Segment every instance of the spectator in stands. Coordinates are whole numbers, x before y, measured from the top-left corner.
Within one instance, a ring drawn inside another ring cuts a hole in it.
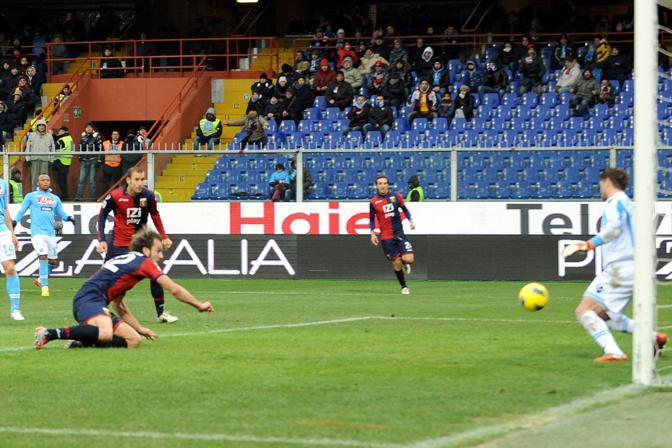
[[[303,117],[303,112],[304,108],[302,104],[300,99],[298,99],[293,88],[289,88],[286,93],[286,99],[283,104],[284,104],[284,109],[282,112],[282,120],[293,120],[297,125]]]
[[[282,113],[285,108],[284,100],[285,96],[279,97],[275,94],[274,94],[266,105],[264,110],[263,115],[268,121],[273,120],[279,125],[282,119]]]
[[[593,42],[586,43],[587,47],[587,51],[584,53],[583,57],[580,62],[584,67],[590,69],[594,68],[596,63],[597,57],[597,47],[600,41],[599,37],[596,37]]]
[[[9,203],[22,203],[24,198],[23,193],[23,186],[22,173],[18,168],[14,167],[11,171],[11,176],[9,182]]]
[[[302,62],[297,65],[297,70],[290,79],[288,76],[288,81],[291,85],[299,76],[303,76],[305,80],[309,80],[313,78],[310,71],[310,64],[307,60]]]
[[[345,129],[344,134],[347,134],[352,131],[362,131],[364,125],[369,122],[370,107],[364,95],[358,95],[354,104],[346,117],[350,120],[347,128]]]
[[[570,107],[574,116],[581,116],[585,114],[596,98],[599,93],[599,85],[593,76],[591,69],[585,69],[583,73],[583,77],[577,81],[575,87],[571,88],[570,92],[575,94],[575,97],[570,100]]]
[[[286,192],[286,200],[292,200],[296,197],[296,193],[297,189],[296,184],[297,173],[295,160],[290,161],[290,171],[289,175],[290,179],[290,188]],[[310,193],[310,191],[313,185],[312,180],[310,172],[304,163],[302,171],[303,178],[302,180],[303,188],[303,197],[306,198]]]
[[[607,60],[610,56],[612,52],[611,47],[608,42],[606,38],[602,38],[597,45],[596,50],[596,63],[598,67]]]
[[[288,79],[285,75],[281,75],[278,79],[278,80],[274,87],[274,96],[275,96],[279,98],[284,98],[287,90],[290,86],[289,87]]]
[[[395,38],[393,42],[393,47],[390,52],[389,57],[390,64],[395,65],[398,60],[402,61],[404,66],[409,66],[409,58],[408,51],[404,48],[403,48],[401,40],[399,38]]]
[[[569,92],[571,88],[575,86],[576,82],[580,79],[581,75],[581,71],[579,66],[577,62],[571,57],[565,61],[564,67],[555,88],[555,92],[558,94]]]
[[[370,131],[380,131],[382,138],[384,139],[386,134],[392,127],[394,121],[392,109],[385,101],[384,97],[381,95],[377,95],[374,105],[369,112],[368,123],[365,124],[362,129],[364,135]]]
[[[25,156],[26,161],[31,170],[31,190],[37,186],[38,177],[42,174],[48,174],[50,164],[53,160],[51,153],[55,153],[55,144],[51,133],[47,129],[47,122],[42,118],[37,120],[33,131],[28,133],[25,151],[29,153],[44,153],[42,154],[30,154]]]
[[[286,192],[290,186],[291,182],[290,176],[285,169],[284,165],[279,162],[276,166],[276,171],[271,176],[269,180],[269,185],[271,189],[269,196],[273,202],[284,201],[286,200]]]
[[[518,59],[515,52],[513,50],[511,43],[507,42],[504,45],[497,58],[500,67],[505,70],[507,69],[511,71],[513,77],[515,77],[518,67]]]
[[[56,173],[56,181],[59,186],[61,199],[64,201],[69,199],[68,178],[69,170],[72,162],[74,151],[74,141],[70,135],[68,127],[64,126],[61,126],[54,137],[55,149],[56,155],[52,167]]]
[[[268,100],[272,96],[274,92],[274,86],[272,81],[268,77],[265,73],[261,73],[258,81],[252,84],[251,88],[251,92],[258,92],[261,96],[264,102]]]
[[[296,71],[288,64],[283,64],[281,67],[281,72],[278,76],[278,80],[282,77],[284,76],[286,80],[287,83],[291,85],[294,81],[294,79],[296,75]],[[308,62],[306,61],[302,61],[306,63]],[[297,68],[298,66],[300,64],[297,64]]]
[[[408,105],[414,110],[407,116],[410,124],[417,118],[426,118],[430,121],[437,117],[436,110],[438,101],[435,92],[431,90],[429,82],[425,79],[420,81],[418,88],[412,94]]]
[[[423,77],[430,78],[433,67],[433,63],[434,53],[433,48],[428,46],[424,50],[419,61],[417,61],[416,66],[416,74],[419,78]]]
[[[409,191],[406,198],[406,202],[420,202],[424,201],[424,191],[420,184],[419,179],[417,175],[411,175],[408,180],[408,187]]]
[[[20,75],[19,67],[13,64],[10,69],[9,75],[7,76],[6,85],[6,95],[12,95],[17,84],[19,79]]]
[[[305,53],[301,50],[297,50],[295,57],[294,63],[293,66],[295,70],[296,68],[300,62],[307,61]]]
[[[470,90],[476,92],[480,86],[484,83],[484,76],[481,70],[476,66],[475,62],[470,60],[471,61],[467,61],[466,68],[465,72],[463,73],[463,77],[462,81],[464,85],[468,86]]]
[[[386,82],[386,78],[385,67],[382,61],[377,61],[374,65],[373,71],[366,77],[366,93],[370,96],[382,94],[382,92]]]
[[[315,76],[313,84],[314,94],[315,96],[319,96],[324,95],[329,85],[335,80],[336,76],[335,72],[332,69],[327,59],[326,58],[321,61],[320,65],[320,69]]]
[[[453,109],[450,118],[464,118],[470,121],[472,117],[473,119],[475,102],[473,96],[469,92],[469,87],[464,85],[460,87],[458,95],[455,99]]]
[[[299,75],[296,80],[292,87],[295,96],[302,111],[306,109],[311,106],[312,102],[312,91],[310,85],[306,81],[305,77]]]
[[[245,114],[247,114],[252,110],[256,111],[258,115],[263,115],[266,104],[261,95],[259,91],[254,91],[251,96],[248,102]]]
[[[20,76],[17,85],[17,89],[21,90],[22,95],[28,106],[32,110],[33,107],[41,103],[41,100],[39,96],[31,87],[26,77],[24,76]]]
[[[383,59],[389,60],[389,56],[390,50],[387,44],[386,44],[382,35],[378,35],[374,40],[374,42],[372,46],[372,50],[374,54],[379,54]]]
[[[329,44],[328,39],[326,38],[322,29],[317,29],[314,36],[314,40],[310,41],[308,49],[311,51],[311,54],[316,54],[318,59],[327,54],[325,49]]]
[[[226,126],[243,126],[246,135],[241,142],[241,150],[245,148],[248,144],[256,145],[262,148],[266,145],[268,141],[267,132],[269,125],[267,121],[255,111],[253,109],[244,117],[238,120],[230,121],[225,122]]]
[[[103,188],[105,191],[112,187],[121,177],[122,173],[122,160],[120,152],[124,145],[124,141],[120,139],[120,133],[116,130],[112,130],[110,139],[103,142]]]
[[[112,55],[112,49],[108,47],[104,49],[103,56],[100,61],[100,78],[120,78],[124,77],[124,73],[122,61]]]
[[[484,79],[484,83],[477,89],[480,97],[481,105],[484,101],[484,95],[487,93],[498,93],[500,100],[505,92],[508,84],[508,78],[506,72],[498,66],[498,64],[495,60],[491,60],[488,64]]]
[[[344,68],[344,59],[347,57],[351,58],[353,65],[358,62],[358,56],[356,52],[352,48],[350,42],[345,42],[343,48],[341,48],[337,51],[337,55],[338,59],[337,66],[339,68]]]
[[[353,87],[353,91],[361,88],[363,84],[363,78],[361,73],[358,68],[355,68],[353,64],[353,59],[350,57],[345,57],[343,61],[343,67],[342,71],[344,74],[344,80]]]
[[[129,129],[122,148],[123,151],[131,151],[135,153],[122,155],[122,167],[121,172],[126,173],[131,168],[141,161],[143,156],[139,151],[145,150],[143,143],[139,140],[135,130]]]
[[[214,107],[208,108],[204,117],[200,121],[197,131],[197,135],[194,141],[194,150],[199,152],[201,144],[207,144],[207,150],[214,150],[214,145],[219,143],[223,129],[221,120],[216,117],[216,113]]]
[[[450,81],[449,72],[444,66],[440,60],[436,59],[434,62],[430,78],[430,86],[434,92],[438,95],[442,95],[448,89],[450,85]]]
[[[26,71],[30,66],[30,62],[27,56],[23,56],[20,58],[19,65],[19,71],[21,75],[25,75]]]
[[[521,60],[528,56],[530,46],[533,46],[529,40],[529,36],[523,36],[520,43],[514,49],[515,56],[517,61],[519,61],[519,65]]]
[[[20,89],[15,89],[12,99],[7,103],[6,119],[5,126],[2,130],[7,133],[12,134],[15,128],[24,124],[26,120],[28,112],[28,104],[23,99]]]
[[[452,98],[449,92],[445,92],[442,97],[441,101],[438,105],[437,110],[437,116],[440,117],[450,119],[453,109],[453,103]]]
[[[38,97],[38,100],[41,93],[41,88],[44,81],[43,77],[37,73],[37,69],[33,66],[29,66],[26,72],[25,78],[28,84],[33,91]]]
[[[138,129],[137,134],[137,139],[140,143],[143,149],[147,150],[151,149],[151,141],[149,137],[148,136],[148,132],[146,127],[141,125]]]
[[[407,96],[407,91],[397,72],[392,72],[388,77],[387,81],[383,89],[382,95],[390,106],[400,109],[405,104]]]
[[[609,80],[605,78],[601,80],[599,94],[596,99],[597,102],[603,104],[608,104],[609,106],[613,106],[615,102],[615,93],[613,85],[611,84]]]
[[[415,69],[419,76],[418,70],[418,66],[421,61],[425,51],[426,47],[423,38],[417,38],[413,47],[409,51],[409,61],[411,65],[411,68]]]
[[[361,59],[359,69],[363,76],[365,76],[371,73],[376,63],[380,62],[385,65],[389,65],[387,60],[377,53],[373,52],[372,48],[367,48],[364,55]]]
[[[396,73],[401,82],[406,89],[411,89],[413,81],[408,69],[401,60],[397,60],[394,65],[389,68],[387,73],[388,79],[394,74]]]
[[[553,54],[553,69],[560,69],[564,67],[565,63],[568,59],[573,57],[573,48],[569,45],[567,35],[562,33],[559,43],[555,48]]]
[[[80,173],[78,186],[75,201],[79,202],[83,200],[83,196],[87,180],[89,181],[89,196],[92,200],[96,201],[96,184],[95,180],[97,168],[100,166],[100,158],[102,151],[102,140],[100,136],[94,129],[93,124],[89,122],[85,125],[85,129],[81,136],[78,158],[80,162]]]
[[[315,76],[316,74],[319,70],[321,61],[320,62],[319,53],[317,52],[311,52],[311,58],[309,62],[309,73],[311,77]],[[298,68],[297,66],[297,70],[298,72]]]
[[[336,73],[336,78],[328,87],[325,93],[326,102],[329,107],[337,107],[342,111],[344,110],[352,104],[354,94],[351,86],[344,79],[344,74],[341,70]]]
[[[541,58],[538,56],[534,47],[530,47],[526,57],[522,59],[519,68],[522,78],[520,88],[520,93],[523,94],[530,91],[534,91],[541,94],[543,77],[545,71],[545,67]]]
[[[602,77],[602,79],[615,80],[619,82],[619,86],[622,87],[630,71],[627,57],[619,52],[621,51],[616,47],[612,47],[611,54],[609,58],[604,63],[604,67]]]

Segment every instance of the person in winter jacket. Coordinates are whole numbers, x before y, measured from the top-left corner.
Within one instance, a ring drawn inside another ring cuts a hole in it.
[[[625,80],[630,72],[629,62],[627,57],[619,52],[621,51],[616,47],[612,47],[611,54],[607,60],[603,64],[603,70],[602,79],[617,80],[619,84],[622,87]]]
[[[266,73],[261,73],[258,81],[252,84],[251,89],[251,93],[257,92],[260,94],[264,102],[268,100],[272,96],[274,92],[274,86],[272,81],[268,77]]]
[[[390,52],[389,57],[390,64],[395,65],[397,61],[402,61],[404,67],[409,67],[409,58],[408,51],[404,48],[403,48],[401,40],[399,38],[395,38],[393,42],[393,47]]]
[[[293,88],[289,88],[286,93],[286,98],[283,104],[284,106],[281,119],[283,120],[290,120],[294,121],[297,125],[303,117],[303,111],[304,109],[302,105],[301,100],[297,97]]]
[[[263,115],[266,103],[263,99],[261,93],[258,91],[254,91],[251,96],[249,101],[247,105],[245,114],[247,115],[252,110],[256,111],[259,115]]]
[[[520,93],[523,94],[530,91],[541,93],[542,84],[545,67],[542,59],[538,56],[534,47],[530,46],[526,57],[520,61],[519,70],[523,78],[522,77],[520,88]]]
[[[336,76],[335,72],[331,68],[327,59],[322,59],[320,64],[320,68],[314,78],[313,87],[315,96],[319,96],[324,95],[329,85],[335,80]]]
[[[278,79],[277,83],[274,87],[274,95],[279,98],[284,98],[287,90],[288,89],[290,88],[290,83],[289,85],[288,79],[285,75],[281,75]]]
[[[480,86],[484,83],[484,76],[480,69],[476,66],[475,62],[470,60],[471,61],[467,61],[466,69],[463,75],[462,81],[464,85],[468,86],[470,90],[476,92]]]
[[[446,118],[450,119],[453,111],[453,105],[452,98],[449,92],[446,92],[442,97],[440,102],[437,108],[437,113],[438,117]]]
[[[286,97],[279,97],[274,94],[266,105],[264,109],[263,115],[267,121],[274,120],[279,125],[282,119],[282,113],[285,108],[284,99]]]
[[[393,74],[397,74],[401,82],[406,89],[411,89],[413,81],[411,76],[408,70],[401,60],[397,60],[393,65],[393,66],[388,69],[387,76],[388,80]]]
[[[355,50],[354,50],[349,42],[345,42],[343,47],[337,51],[337,55],[338,59],[337,66],[339,68],[343,68],[344,60],[346,57],[350,57],[354,65],[357,63],[359,59],[357,54]]]
[[[569,92],[572,87],[574,87],[577,82],[581,76],[581,71],[578,63],[571,57],[566,60],[561,74],[556,85],[555,90],[556,94],[560,94]]]
[[[384,97],[381,95],[377,95],[374,106],[369,111],[368,123],[363,126],[363,133],[365,134],[370,131],[380,131],[383,138],[384,139],[387,132],[392,127],[394,120],[391,107],[386,103]]]
[[[431,90],[429,83],[425,78],[419,84],[418,88],[412,94],[408,105],[414,110],[407,116],[410,124],[417,118],[426,118],[430,121],[437,117],[436,108],[438,101],[435,92]]]
[[[80,174],[75,201],[80,202],[83,200],[84,191],[86,187],[87,179],[89,183],[89,196],[94,202],[96,199],[96,173],[101,164],[100,157],[102,153],[102,139],[98,132],[94,130],[93,124],[89,122],[85,125],[85,129],[81,136],[77,157],[80,162]]]
[[[599,93],[599,85],[593,76],[592,72],[589,68],[583,71],[583,76],[570,91],[570,92],[575,94],[575,97],[570,100],[570,105],[573,116],[580,116],[584,115],[592,104]]]
[[[597,102],[603,104],[608,104],[609,106],[613,106],[615,102],[615,91],[613,86],[608,79],[603,79],[600,84],[600,88],[599,93],[596,99]]]
[[[454,102],[453,109],[450,118],[464,118],[468,120],[473,119],[474,111],[474,99],[469,92],[469,87],[464,85],[460,87],[459,92]]]
[[[387,66],[389,65],[388,61],[380,55],[374,52],[371,48],[367,48],[364,54],[361,59],[359,68],[362,75],[365,76],[371,73],[376,63],[380,62]]]
[[[255,144],[262,147],[266,144],[268,140],[266,131],[268,130],[269,126],[267,121],[253,110],[249,112],[246,116],[238,120],[224,122],[226,126],[242,126],[246,134],[241,143],[241,149],[245,148],[248,144]]]
[[[499,67],[496,61],[492,60],[488,64],[483,84],[478,87],[478,91],[481,103],[482,104],[484,100],[484,95],[487,93],[497,93],[501,99],[508,85],[508,78],[506,73],[503,69]]]
[[[435,60],[433,66],[432,71],[430,75],[430,86],[434,92],[438,95],[442,95],[450,86],[450,82],[449,71],[445,68],[440,60]]]
[[[383,90],[386,80],[385,66],[381,61],[377,61],[372,72],[366,78],[366,93],[370,96],[381,94]]]
[[[433,67],[434,57],[434,51],[432,47],[428,46],[423,51],[418,61],[416,61],[415,70],[416,68],[416,75],[419,77],[430,78]]]
[[[312,102],[312,91],[310,85],[306,81],[305,77],[298,75],[296,82],[291,86],[295,96],[302,111],[311,106]],[[335,79],[335,73],[334,76]]]
[[[26,145],[26,152],[31,153],[55,153],[55,143],[51,132],[47,132],[47,124],[44,119],[40,119],[36,122],[34,131],[28,134]],[[37,180],[40,175],[49,173],[49,166],[53,159],[53,155],[47,154],[41,154],[35,155],[29,154],[24,158],[31,169],[31,188],[37,186]]]
[[[348,112],[347,117],[350,120],[347,128],[345,129],[344,134],[347,134],[352,131],[361,131],[366,123],[367,124],[369,120],[370,106],[363,95],[358,95],[356,100],[350,111]]]
[[[360,89],[363,84],[363,77],[359,69],[354,67],[353,62],[353,58],[346,56],[343,61],[343,67],[342,71],[344,74],[344,81],[350,84],[354,91]]]
[[[573,57],[573,48],[569,45],[567,35],[563,34],[560,39],[559,44],[555,48],[553,54],[553,69],[557,70],[563,68],[567,60]]]
[[[207,110],[204,118],[200,120],[197,131],[197,135],[194,141],[194,151],[200,151],[200,145],[205,144],[208,150],[214,150],[214,145],[219,143],[223,129],[221,121],[216,116],[216,112],[214,108],[210,106]]]
[[[329,107],[337,107],[342,111],[351,105],[353,100],[353,89],[348,83],[344,81],[344,75],[342,71],[338,71],[336,74],[336,79],[328,87],[325,93],[325,98]]]
[[[407,96],[407,89],[403,84],[397,72],[392,72],[388,77],[387,81],[383,89],[382,95],[390,106],[400,108],[405,104]]]

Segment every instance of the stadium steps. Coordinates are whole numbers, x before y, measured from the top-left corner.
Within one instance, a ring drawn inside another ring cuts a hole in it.
[[[174,158],[158,179],[155,185],[155,189],[161,193],[164,202],[189,202],[198,183],[202,181],[209,170],[213,168],[216,161],[216,157],[197,157],[194,155],[181,155]]]

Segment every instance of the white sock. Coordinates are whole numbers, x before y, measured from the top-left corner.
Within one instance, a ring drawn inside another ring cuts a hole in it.
[[[634,330],[634,321],[623,314],[610,312],[607,313],[611,319],[607,322],[608,327],[613,330],[625,333],[632,334]]]
[[[600,347],[602,347],[605,354],[623,355],[624,354],[618,345],[610,331],[605,321],[599,317],[595,311],[589,310],[580,316],[579,320],[582,325],[588,332]]]

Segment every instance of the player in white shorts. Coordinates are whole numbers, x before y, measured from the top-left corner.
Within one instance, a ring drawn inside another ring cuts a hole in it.
[[[22,206],[15,217],[16,221],[20,221],[26,212],[30,210],[31,222],[31,241],[39,260],[39,279],[34,283],[41,288],[41,294],[44,298],[49,296],[49,273],[58,263],[58,255],[57,240],[55,236],[55,216],[59,216],[62,220],[74,223],[74,219],[64,211],[59,197],[52,193],[50,188],[51,184],[50,177],[44,173],[38,177],[38,188],[25,196]]]
[[[595,359],[596,362],[628,361],[628,357],[619,347],[610,330],[632,334],[635,322],[624,314],[631,299],[633,291],[635,266],[634,259],[634,238],[632,218],[633,203],[625,192],[628,184],[628,174],[621,169],[609,168],[600,175],[600,188],[602,199],[606,202],[601,220],[601,229],[599,233],[586,242],[570,244],[563,249],[563,256],[568,257],[578,251],[590,251],[602,245],[602,272],[596,276],[584,293],[581,301],[575,312],[578,320],[603,350],[603,355]],[[669,339],[665,333],[654,333],[653,338],[656,349],[662,349]]]
[[[16,253],[18,249],[18,241],[14,233],[14,229],[8,208],[9,200],[9,190],[6,182],[0,178],[0,213],[4,214],[4,219],[0,217],[0,263],[5,271],[6,281],[6,289],[10,299],[10,319],[20,321],[25,320],[20,310],[20,280],[15,268]]]

